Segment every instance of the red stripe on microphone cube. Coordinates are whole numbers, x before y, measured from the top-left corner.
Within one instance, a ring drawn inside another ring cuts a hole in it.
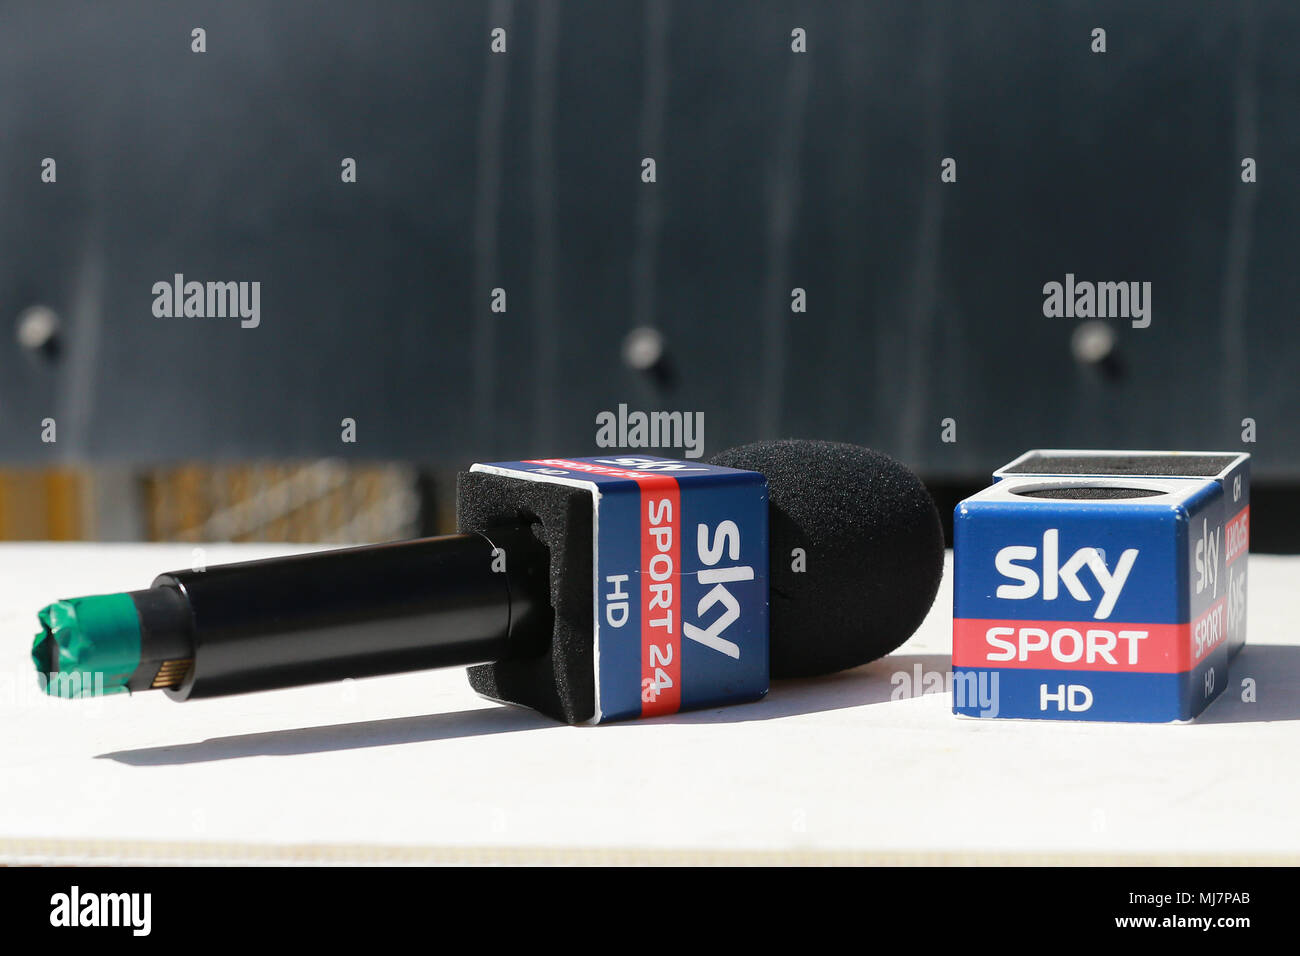
[[[954,619],[953,665],[959,667],[1092,670],[1118,672],[1174,673],[1190,671],[1202,662],[1226,637],[1226,610],[1228,601],[1225,596],[1190,624],[1109,624],[1100,628],[1095,621],[1021,621]]]
[[[1096,622],[1022,621],[954,619],[954,666],[992,668],[1059,669],[1173,673],[1190,670],[1190,645],[1187,625],[1124,623],[1098,627]]]
[[[681,650],[679,637],[681,616],[681,521],[680,493],[676,478],[666,475],[635,478],[640,489],[641,569],[642,687],[654,693],[642,693],[641,716],[652,716],[675,713],[681,708]]]

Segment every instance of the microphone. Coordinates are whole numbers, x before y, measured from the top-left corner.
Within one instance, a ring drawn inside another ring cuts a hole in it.
[[[64,697],[158,689],[177,701],[438,667],[468,665],[471,687],[491,699],[525,705],[568,723],[597,722],[756,699],[768,691],[768,677],[810,677],[857,666],[893,651],[916,629],[934,600],[942,570],[943,538],[936,507],[920,480],[893,458],[852,444],[790,440],[749,444],[722,453],[706,464],[650,458],[549,459],[475,466],[457,477],[458,534],[164,573],[145,590],[60,600],[41,610],[32,658],[49,694]]]
[[[894,651],[916,631],[933,604],[943,571],[944,539],[939,513],[923,482],[906,467],[888,455],[852,444],[805,440],[761,441],[723,451],[709,460],[717,465],[760,472],[767,478],[769,496],[770,574],[770,653],[773,678],[812,677],[856,667]]]

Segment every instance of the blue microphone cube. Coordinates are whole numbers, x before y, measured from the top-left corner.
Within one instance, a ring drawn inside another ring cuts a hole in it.
[[[553,646],[552,657],[562,659],[566,681],[578,682],[590,671],[594,685],[594,722],[656,716],[760,699],[769,686],[768,489],[763,474],[698,462],[643,455],[616,455],[607,457],[553,458],[474,465],[471,472],[499,476],[530,484],[558,486],[588,492],[591,592],[594,596],[585,628],[573,636],[587,644],[588,658]],[[534,683],[513,684],[517,694],[526,687],[530,696],[498,697],[541,709]],[[499,665],[471,669],[472,683],[476,673]],[[547,674],[543,684],[560,679]]]
[[[1027,452],[993,473],[995,482],[1007,476],[1084,477],[1206,478],[1215,480],[1223,490],[1225,507],[1224,546],[1228,566],[1229,624],[1227,640],[1230,659],[1240,651],[1246,640],[1247,579],[1250,523],[1250,455],[1246,453],[1181,451],[1069,450],[1038,449]]]
[[[1244,542],[1234,547],[1225,530],[1234,513],[1222,477],[1088,476],[1085,465],[1048,478],[1015,471],[1013,461],[992,486],[958,504],[954,519],[954,713],[977,717],[1153,722],[1188,720],[1200,713],[1226,687],[1231,629],[1244,635],[1244,589],[1235,603],[1228,568],[1245,555]]]

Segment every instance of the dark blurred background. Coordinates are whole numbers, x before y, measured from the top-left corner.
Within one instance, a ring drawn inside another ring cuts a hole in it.
[[[1300,220],[1300,6],[1292,0],[1241,2],[737,2],[593,0],[424,2],[288,0],[92,4],[51,1],[0,5],[0,377],[0,537],[186,540],[365,540],[448,529],[454,471],[475,460],[596,453],[596,414],[628,408],[703,413],[705,455],[744,441],[793,435],[862,442],[897,455],[926,478],[945,512],[999,465],[1033,446],[1247,450],[1253,454],[1256,550],[1300,550],[1297,224]],[[1070,273],[1082,280],[1151,282],[1151,326],[1043,316],[1043,286]],[[179,272],[188,280],[260,282],[260,325],[242,329],[237,318],[155,317],[153,285]],[[956,182],[941,182],[941,161],[956,159]],[[1245,157],[1256,160],[1258,182],[1242,183]],[[806,54],[791,50],[794,29],[806,31]],[[655,159],[655,182],[642,181],[643,158]],[[792,289],[803,289],[807,311],[792,311]],[[44,159],[56,160],[56,181],[42,181]],[[495,28],[505,29],[505,52],[491,50]]]

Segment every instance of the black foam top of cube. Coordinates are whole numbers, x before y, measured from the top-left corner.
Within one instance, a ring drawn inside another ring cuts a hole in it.
[[[1079,486],[1075,487],[1055,487],[1014,490],[1013,493],[1025,497],[1066,500],[1111,500],[1136,499],[1161,495],[1163,492],[1156,490],[1107,486]]]
[[[1186,477],[1215,477],[1235,459],[1235,455],[1226,453],[1161,455],[1150,455],[1117,453],[1112,455],[1032,455],[1014,466],[1003,470],[1003,474],[1110,476]]]

